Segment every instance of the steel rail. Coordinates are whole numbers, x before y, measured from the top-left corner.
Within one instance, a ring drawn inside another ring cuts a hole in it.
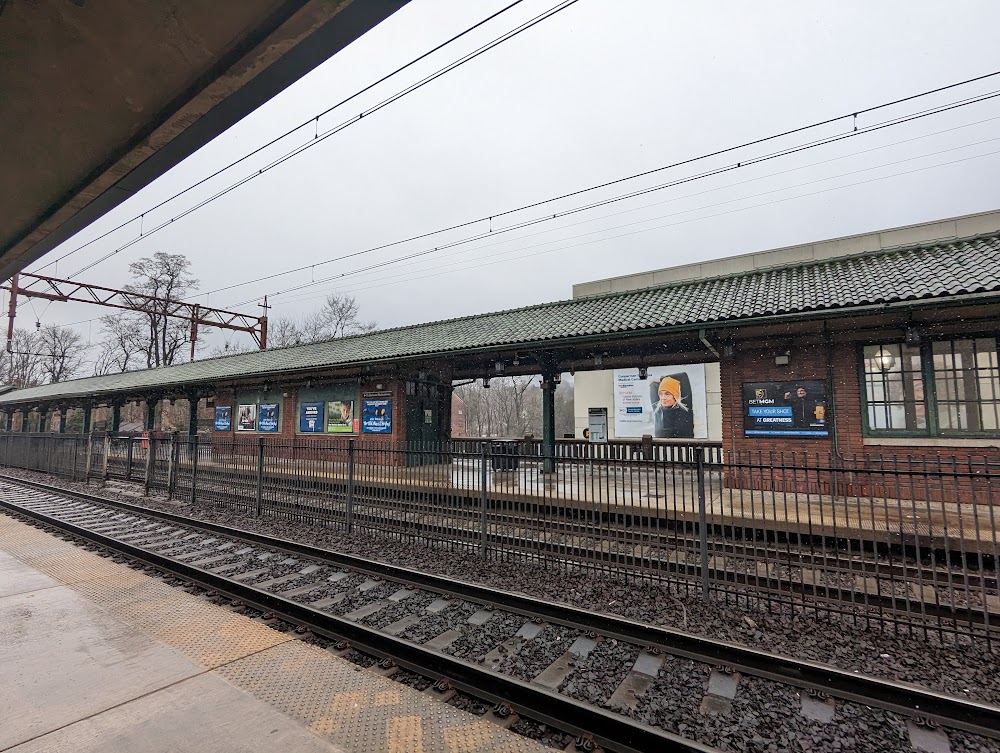
[[[391,658],[400,666],[420,674],[445,678],[455,688],[495,703],[502,703],[524,716],[579,736],[588,736],[605,749],[622,753],[644,753],[652,750],[682,753],[720,753],[716,749],[511,677],[336,616],[141,548],[47,514],[0,499],[0,507],[71,535],[117,552],[210,590],[228,595],[248,605],[273,614],[286,621],[304,626],[321,636],[344,640],[364,652]]]
[[[0,479],[10,483],[118,509],[281,550],[396,581],[418,585],[426,589],[493,606],[530,617],[542,617],[551,622],[681,656],[701,663],[731,667],[740,672],[797,687],[821,691],[840,699],[891,711],[905,716],[926,718],[948,727],[1000,740],[1000,707],[969,700],[909,684],[863,675],[817,662],[797,659],[664,627],[640,623],[628,619],[483,586],[282,539],[45,484],[13,478],[0,473]],[[1,499],[0,506],[24,512],[34,512]],[[138,558],[157,556],[136,548]],[[294,602],[288,602],[295,609],[314,611]],[[274,594],[259,592],[262,598],[278,599]],[[526,715],[538,717],[538,711],[529,710]],[[350,621],[346,628],[361,628]],[[202,576],[211,574],[189,568]],[[217,590],[224,590],[220,584],[211,586]],[[211,576],[228,584],[228,579]]]

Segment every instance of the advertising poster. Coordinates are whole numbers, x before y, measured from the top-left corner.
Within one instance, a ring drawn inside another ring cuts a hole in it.
[[[743,383],[744,436],[765,436],[826,437],[830,434],[828,421],[826,387],[824,381],[792,381],[788,382]]]
[[[214,431],[230,431],[232,428],[232,406],[222,407],[215,407]]]
[[[392,399],[364,399],[362,406],[361,428],[363,432],[368,433],[387,434],[392,432]]]
[[[263,432],[278,432],[279,428],[279,406],[276,404],[261,404],[259,407],[258,424],[258,431]]]
[[[257,408],[256,404],[238,405],[238,422],[237,427],[238,431],[256,431],[257,423],[256,424]]]
[[[344,401],[332,401],[327,403],[326,424],[326,433],[353,433],[354,429],[354,400],[346,400]]]
[[[300,403],[299,431],[303,433],[319,433],[324,431],[324,403],[318,402]]]
[[[646,379],[641,379],[638,368],[614,370],[614,389],[615,433],[618,438],[640,438],[645,435],[667,439],[704,439],[708,438],[706,384],[704,363],[681,366],[648,367]]]

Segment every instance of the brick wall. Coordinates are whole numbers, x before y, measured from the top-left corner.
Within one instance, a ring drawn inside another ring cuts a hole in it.
[[[832,345],[832,396],[828,393],[828,416],[833,415],[837,438],[777,437],[744,437],[742,391],[743,382],[827,381],[828,365],[827,345],[809,344],[764,348],[736,343],[732,356],[722,358],[723,446],[729,467],[725,476],[727,487],[860,497],[885,497],[942,501],[1000,501],[1000,490],[995,476],[1000,472],[1000,440],[983,442],[983,446],[962,446],[961,442],[909,440],[890,446],[866,443],[863,432],[862,407],[857,344],[839,343]],[[789,364],[775,365],[775,357],[789,349]],[[986,479],[991,464],[994,478]]]

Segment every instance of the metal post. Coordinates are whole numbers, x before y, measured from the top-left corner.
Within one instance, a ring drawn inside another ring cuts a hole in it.
[[[556,388],[555,375],[551,373],[543,374],[542,389],[542,435],[543,469],[544,473],[552,473],[555,469],[555,449],[556,445],[555,430],[555,392]]]
[[[126,473],[125,471],[126,481],[130,481],[133,463],[133,447],[134,437],[129,435],[126,454]]]
[[[89,480],[91,475],[92,469],[93,433],[87,433],[86,445],[85,474],[85,483],[89,484]]]
[[[355,453],[355,440],[350,438],[348,447],[347,480],[346,517],[346,529],[348,534],[353,533],[354,501],[355,492],[354,485]]]
[[[59,434],[65,434],[67,429],[68,421],[68,417],[69,407],[63,406],[60,410],[60,415]]]
[[[192,443],[192,465],[191,488],[191,493],[190,500],[192,506],[196,503],[196,485],[199,449],[199,436],[196,434],[190,438]]]
[[[148,496],[152,485],[153,479],[155,459],[155,447],[156,441],[154,436],[151,432],[148,437],[147,459],[144,482],[144,496]]]
[[[83,432],[85,434],[91,434],[92,414],[92,406],[88,405],[84,405]]]
[[[176,470],[177,432],[171,434],[168,452],[167,487],[167,500],[172,499],[174,488],[174,477]]]
[[[78,437],[72,437],[72,455],[73,457],[72,462],[71,481],[76,482],[76,474],[78,462],[78,452],[80,443]],[[66,441],[64,437],[63,441]]]
[[[102,459],[102,470],[101,474],[102,484],[107,482],[108,478],[108,465],[111,448],[111,434],[106,434],[104,442],[104,451]]]
[[[112,433],[119,433],[121,424],[121,412],[122,404],[119,402],[112,402],[112,415],[110,431]]]
[[[702,591],[702,598],[706,604],[709,600],[709,584],[707,518],[707,506],[705,484],[704,450],[703,446],[696,446],[694,450],[696,460],[699,508],[699,538],[701,561]]]
[[[265,440],[263,436],[258,436],[258,460],[256,484],[256,514],[258,517],[262,515],[263,499],[263,479],[265,446]]]
[[[489,442],[483,442],[481,446],[481,520],[480,543],[480,558],[486,560],[487,554],[488,515],[487,510],[488,503],[487,494],[487,465],[489,461]]]

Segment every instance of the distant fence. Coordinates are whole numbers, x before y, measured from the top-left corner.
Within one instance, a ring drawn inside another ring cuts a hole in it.
[[[305,441],[276,437],[218,437],[25,434],[0,434],[0,465],[41,471],[77,481],[120,479],[201,507],[221,507],[248,515],[309,522],[340,530],[465,553],[488,560],[532,563],[570,573],[584,572],[667,583],[682,593],[778,608],[805,607],[865,622],[941,636],[974,636],[990,642],[1000,635],[1000,606],[995,568],[999,549],[995,503],[1000,502],[1000,462],[987,456],[932,460],[868,456],[846,459],[823,453],[723,453],[717,444],[650,444],[622,443],[601,448],[581,442],[562,443],[548,465],[537,440],[458,440],[442,443],[397,443],[338,438]]]

